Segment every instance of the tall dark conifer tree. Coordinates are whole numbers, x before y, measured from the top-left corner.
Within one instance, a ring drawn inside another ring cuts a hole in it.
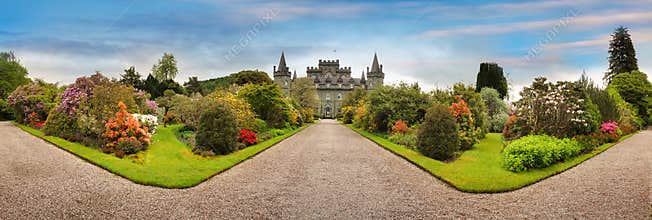
[[[610,41],[609,54],[609,70],[605,73],[604,80],[609,83],[617,75],[621,73],[630,72],[634,70],[638,70],[638,67],[635,50],[633,45],[632,40],[627,28],[620,26],[615,31],[612,35],[612,40]]]

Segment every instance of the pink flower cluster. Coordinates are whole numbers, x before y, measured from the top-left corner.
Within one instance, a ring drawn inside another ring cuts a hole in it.
[[[603,133],[613,134],[617,132],[618,127],[618,123],[613,121],[606,121],[608,122],[603,122],[600,127],[600,131]]]

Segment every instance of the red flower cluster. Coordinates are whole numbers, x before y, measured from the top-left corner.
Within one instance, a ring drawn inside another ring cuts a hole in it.
[[[257,135],[255,132],[245,129],[243,129],[239,131],[238,140],[242,143],[246,144],[248,146],[252,145],[257,143]]]
[[[396,134],[398,133],[403,134],[408,132],[408,128],[407,123],[401,120],[397,120],[394,124],[394,125],[392,129],[392,134]]]
[[[458,98],[460,96],[456,96],[456,99],[457,97],[459,101],[455,103],[452,103],[450,107],[449,105],[449,109],[454,116],[456,118],[460,118],[460,116],[464,116],[472,114],[468,106],[465,101]]]
[[[142,127],[137,119],[136,119],[127,111],[124,103],[120,102],[118,105],[121,109],[115,114],[115,118],[110,119],[105,125],[105,133],[101,134],[104,139],[106,148],[114,148],[121,142],[127,141],[131,142],[136,141],[140,142],[144,146],[149,145],[150,143],[149,135],[146,127]]]
[[[36,128],[40,128],[44,123],[45,122],[41,120],[39,116],[36,112],[32,111],[28,116],[28,121],[29,125]]]

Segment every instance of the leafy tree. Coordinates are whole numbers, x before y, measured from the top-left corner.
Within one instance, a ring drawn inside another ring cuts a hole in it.
[[[156,79],[160,81],[173,80],[176,76],[178,73],[177,62],[175,59],[174,55],[170,53],[164,53],[161,59],[159,59],[158,64],[153,65],[152,70],[152,75],[154,75]]]
[[[124,85],[128,85],[134,87],[134,88],[138,88],[142,87],[142,83],[141,76],[138,72],[135,71],[135,68],[136,67],[132,66],[127,69],[124,70],[125,74],[121,75],[121,78],[119,82]]]
[[[611,82],[613,78],[619,74],[636,70],[638,70],[638,67],[636,55],[632,40],[627,28],[621,26],[616,29],[612,35],[612,40],[610,41],[609,54],[609,71],[605,73],[604,80],[608,82]]]
[[[472,113],[474,128],[479,128],[482,132],[478,134],[480,135],[479,138],[483,138],[485,134],[485,125],[488,121],[487,110],[483,100],[480,94],[471,86],[464,85],[463,83],[456,83],[453,87],[452,93],[453,97],[458,96],[462,99],[466,101]]]
[[[486,87],[496,89],[500,94],[500,98],[504,99],[507,94],[508,87],[507,85],[507,81],[504,75],[503,70],[498,64],[492,63],[481,63],[480,70],[477,75],[476,86],[475,85],[476,92],[480,92],[482,88]]]
[[[652,84],[649,82],[645,73],[638,71],[633,71],[631,72],[621,73],[614,77],[609,87],[615,88],[625,101],[632,104],[638,110],[638,114],[642,119],[647,120],[650,124],[650,117],[652,102]]]
[[[189,77],[189,81],[183,84],[186,90],[189,94],[199,93],[200,94],[205,95],[204,91],[197,77],[196,76],[192,77]]]
[[[185,89],[175,81],[170,79],[162,81],[160,81],[151,74],[150,73],[143,83],[142,88],[138,88],[147,92],[151,95],[151,99],[155,99],[164,95],[165,90],[171,90],[178,94],[185,94]]]
[[[229,75],[221,77],[206,80],[200,81],[199,82],[203,91],[207,94],[209,94],[217,90],[222,89],[228,89],[234,82],[235,77],[232,75]]]
[[[249,103],[256,114],[258,114],[260,118],[266,121],[271,127],[278,128],[284,128],[289,126],[291,115],[290,106],[287,102],[280,88],[275,84],[263,84],[259,85],[255,84],[247,84],[238,92],[238,96],[245,99]]]
[[[487,109],[488,122],[485,126],[489,128],[488,130],[492,132],[500,132],[503,130],[503,126],[508,118],[509,117],[506,103],[500,98],[500,94],[493,88],[482,88],[480,94],[484,102]]]
[[[459,146],[458,126],[453,115],[449,110],[449,108],[437,102],[436,104],[427,110],[424,121],[419,127],[417,135],[417,149],[425,156],[439,160],[445,160],[453,157],[455,152],[459,150],[460,144]]]
[[[313,117],[313,114],[319,105],[319,99],[318,101],[317,91],[314,82],[310,78],[305,77],[295,79],[290,90],[290,97],[297,101],[302,110],[302,115],[304,119],[309,119]]]
[[[359,101],[365,99],[367,95],[367,91],[364,89],[360,88],[356,88],[351,92],[346,94],[343,100],[342,101],[342,105],[343,107],[348,106],[357,106]]]
[[[17,88],[22,85],[29,83],[31,80],[27,77],[28,73],[26,69],[19,63],[12,52],[1,52],[0,55],[0,120],[11,119],[13,116],[13,109],[9,105],[6,98],[11,93]]]
[[[410,85],[401,82],[398,86],[383,86],[376,89],[369,93],[368,100],[368,113],[371,117],[372,129],[376,131],[388,132],[395,121],[400,120],[404,121],[411,125],[421,122],[429,105],[429,101],[427,95],[422,92],[417,83]]]
[[[257,84],[264,84],[262,83],[271,84],[273,83],[272,79],[268,76],[268,74],[262,71],[254,70],[244,70],[237,73],[233,74],[234,78],[233,82],[239,85],[243,85],[248,83]]]

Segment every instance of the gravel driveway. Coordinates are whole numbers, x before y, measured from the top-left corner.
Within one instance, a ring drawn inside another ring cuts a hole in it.
[[[7,122],[0,122],[0,219],[53,218],[59,219],[80,218],[158,218],[167,219],[208,218],[212,219],[269,218],[289,218],[296,219],[319,218],[351,219],[370,218],[539,218],[641,219],[650,218],[652,203],[652,130],[644,131],[571,170],[520,190],[497,194],[472,194],[459,192],[404,160],[392,154],[334,121],[325,120],[291,137],[253,158],[195,187],[188,189],[167,189],[138,185],[101,169],[24,132]]]

